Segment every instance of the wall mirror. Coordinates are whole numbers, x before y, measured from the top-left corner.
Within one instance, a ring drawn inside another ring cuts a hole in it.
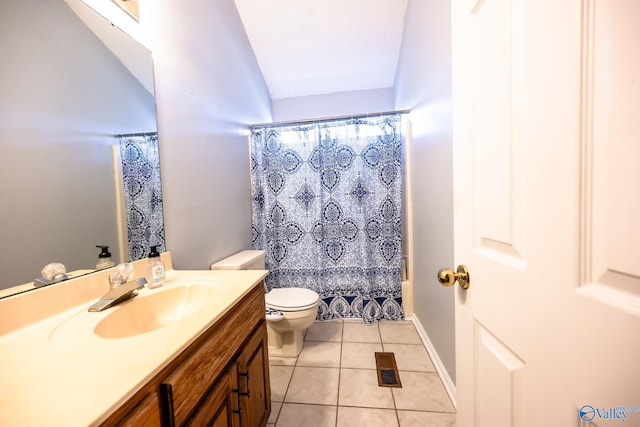
[[[118,248],[117,201],[113,148],[119,141],[114,135],[156,131],[156,118],[151,53],[79,0],[22,0],[0,4],[0,61],[3,65],[0,89],[0,297],[32,288],[19,287],[38,277],[43,266],[52,262],[62,262],[68,271],[89,272],[95,269],[100,250],[95,245],[109,245],[115,263],[127,261],[128,255]]]

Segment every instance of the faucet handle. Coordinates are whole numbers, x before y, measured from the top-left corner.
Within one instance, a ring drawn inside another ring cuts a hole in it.
[[[108,275],[108,279],[110,284],[110,289],[112,290],[117,288],[127,283],[128,283],[129,280],[121,277]]]
[[[112,276],[108,276],[110,284],[111,289],[114,289],[128,282],[133,278],[134,274],[134,268],[132,264],[128,263],[120,263],[115,269]]]
[[[117,265],[114,271],[112,276],[107,276],[109,279],[109,284],[111,285],[111,289],[115,289],[119,286],[121,286],[130,281],[133,277],[135,271],[131,263],[125,262]]]

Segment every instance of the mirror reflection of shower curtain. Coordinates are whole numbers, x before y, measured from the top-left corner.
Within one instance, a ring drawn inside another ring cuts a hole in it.
[[[266,279],[267,288],[304,287],[316,291],[321,297],[317,319],[322,320],[354,317],[363,319],[365,323],[374,323],[382,319],[403,319],[400,270],[401,256],[401,168],[402,164],[401,115],[394,114],[375,117],[356,117],[348,119],[253,127],[251,138],[251,178],[253,205],[252,229],[254,249],[266,249],[265,263],[270,272]]]
[[[129,260],[133,261],[147,257],[151,246],[157,246],[160,252],[166,251],[165,243],[160,174],[157,133],[152,133],[121,136],[119,142],[122,165],[124,195],[127,219]]]

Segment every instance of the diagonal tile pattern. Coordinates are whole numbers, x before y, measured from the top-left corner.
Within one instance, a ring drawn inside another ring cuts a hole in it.
[[[456,427],[455,410],[420,338],[411,321],[384,321],[376,325],[364,325],[361,321],[348,319],[316,322],[306,331],[305,346],[297,358],[270,358],[272,401],[272,412],[266,427],[307,427],[311,426],[348,427],[359,425],[387,427],[412,427],[417,426]],[[403,388],[378,387],[374,355],[376,351],[394,352]]]

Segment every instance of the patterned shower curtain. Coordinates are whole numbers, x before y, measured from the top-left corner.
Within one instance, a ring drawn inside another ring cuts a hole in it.
[[[374,323],[381,319],[402,319],[401,272],[401,164],[402,158],[401,115],[396,114],[369,118],[365,117],[281,126],[261,126],[251,129],[251,179],[253,203],[252,224],[253,248],[266,250],[266,265],[270,272],[266,280],[267,289],[285,287],[303,287],[316,291],[321,297],[317,319],[322,320],[341,318],[362,318],[365,323]]]
[[[140,135],[124,136],[120,138],[120,149],[123,171],[125,202],[127,214],[129,257],[131,261],[148,257],[150,246],[157,245],[160,252],[165,252],[164,227],[162,205],[162,198],[157,133]]]

